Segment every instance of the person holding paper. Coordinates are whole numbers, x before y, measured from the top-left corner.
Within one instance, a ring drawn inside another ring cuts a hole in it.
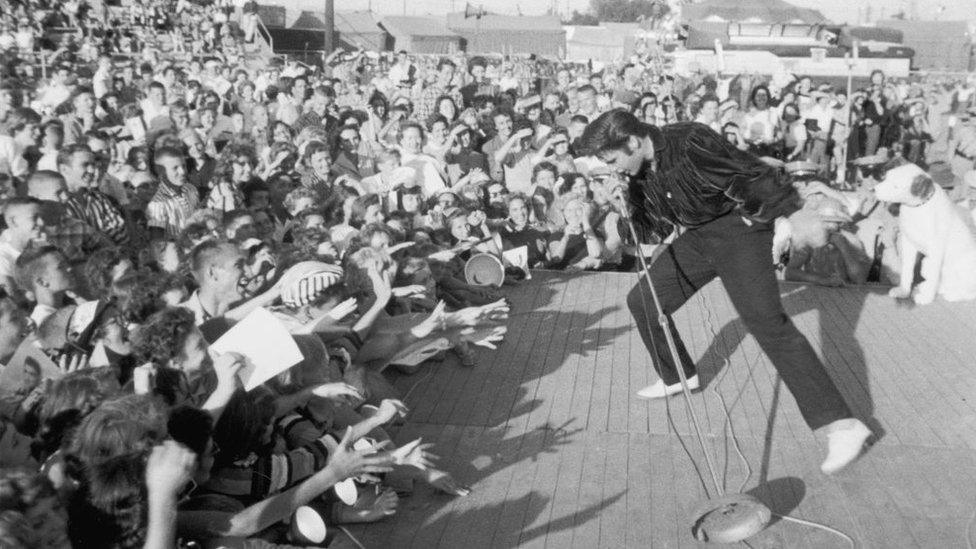
[[[209,412],[216,422],[233,394],[242,386],[237,373],[243,365],[243,358],[237,354],[229,352],[212,358],[203,335],[196,326],[192,313],[183,308],[167,308],[154,314],[132,334],[133,352],[142,365],[133,372],[132,388],[137,394],[153,393],[159,395],[170,405],[189,404],[200,407]]]

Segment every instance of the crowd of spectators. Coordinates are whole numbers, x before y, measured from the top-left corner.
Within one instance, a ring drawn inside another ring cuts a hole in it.
[[[880,71],[849,99],[844,91],[802,76],[704,75],[681,77],[641,57],[603,67],[527,57],[417,56],[404,52],[336,51],[319,68],[263,56],[255,47],[255,4],[154,1],[95,11],[83,1],[6,0],[0,17],[0,364],[25,370],[19,385],[1,387],[0,545],[14,547],[167,547],[192,542],[300,543],[285,525],[307,505],[331,524],[372,522],[392,514],[416,481],[460,497],[468,490],[435,463],[435,449],[419,440],[395,448],[388,432],[408,411],[386,375],[395,368],[410,374],[451,352],[463,367],[475,364],[474,344],[492,348],[504,337],[509,305],[498,285],[517,283],[533,270],[633,270],[637,250],[617,199],[628,182],[579,146],[584,127],[603,111],[626,109],[648,124],[701,123],[792,176],[806,202],[809,224],[782,231],[771,254],[787,280],[834,286],[894,280],[893,214],[869,195],[885,164],[897,155],[927,168],[961,201],[970,198],[962,177],[974,167],[976,135],[968,124],[974,82],[943,79],[888,80]],[[302,362],[248,392],[239,380],[247,357],[209,349],[222,334],[260,308],[273,313],[301,349]],[[471,260],[495,257],[502,271],[496,286],[484,286],[465,272]],[[53,375],[23,356],[27,347],[43,351],[57,370]],[[352,497],[335,487],[356,478]]]

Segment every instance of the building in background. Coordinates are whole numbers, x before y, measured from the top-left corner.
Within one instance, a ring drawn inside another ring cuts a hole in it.
[[[921,70],[959,72],[971,70],[973,66],[973,52],[972,41],[966,21],[927,21],[896,19],[878,21],[879,26],[893,28],[902,31],[904,44],[915,51],[913,68]]]
[[[472,17],[461,12],[447,14],[447,27],[463,38],[466,52],[475,54],[496,53],[505,55],[530,54],[552,57],[565,55],[566,43],[566,33],[558,16],[553,15],[533,16],[510,16],[487,13]]]
[[[381,20],[380,24],[392,38],[392,49],[397,51],[404,50],[411,53],[432,54],[453,54],[462,50],[462,38],[447,27],[443,18],[433,17],[387,16]]]

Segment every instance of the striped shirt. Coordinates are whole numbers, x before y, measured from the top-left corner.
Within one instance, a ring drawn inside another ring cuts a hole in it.
[[[116,244],[125,244],[128,240],[126,221],[120,206],[108,195],[100,191],[92,189],[82,189],[73,193],[65,205],[69,216],[82,220],[110,238]]]
[[[224,466],[214,466],[210,480],[202,487],[207,491],[237,498],[247,502],[258,501],[295,485],[316,473],[327,465],[330,446],[335,444],[335,440],[328,441],[329,436],[325,435],[302,447],[281,453],[252,453],[249,457]]]
[[[146,214],[149,226],[163,229],[168,237],[178,237],[180,233],[186,226],[188,220],[199,204],[199,194],[195,187],[184,185],[175,189],[164,184],[159,187],[156,194],[146,207]]]

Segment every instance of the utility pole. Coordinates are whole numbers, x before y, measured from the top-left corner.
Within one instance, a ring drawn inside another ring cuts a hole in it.
[[[324,55],[328,56],[331,54],[334,48],[335,21],[334,4],[334,0],[325,0],[324,5],[324,16],[323,20],[325,29],[324,30],[324,41],[323,45]]]

